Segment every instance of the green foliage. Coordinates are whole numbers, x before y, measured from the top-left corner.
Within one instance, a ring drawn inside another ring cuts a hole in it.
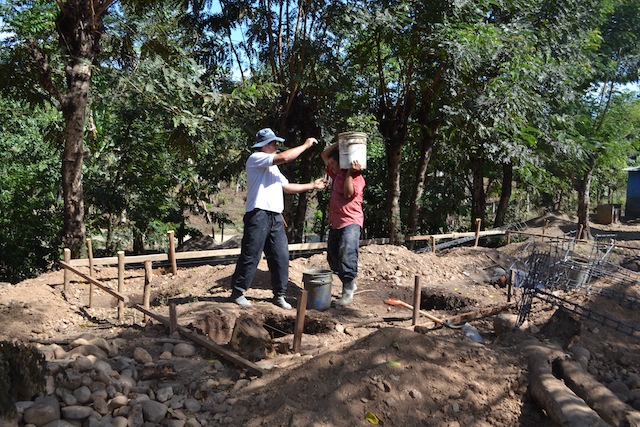
[[[194,4],[187,12],[173,2],[123,3],[109,11],[91,82],[90,125],[85,131],[87,155],[83,172],[88,228],[93,235],[107,235],[107,253],[126,248],[132,239],[150,246],[162,246],[168,228],[187,231],[186,213],[201,214],[214,203],[219,183],[240,179],[255,129],[267,124],[287,133],[287,144],[311,134],[328,142],[345,130],[361,131],[369,134],[365,198],[365,236],[386,237],[390,219],[386,200],[395,179],[400,178],[400,218],[407,218],[425,134],[434,138],[433,154],[426,173],[419,230],[432,233],[461,229],[471,212],[469,176],[475,161],[481,161],[488,196],[498,197],[503,162],[514,164],[515,186],[507,217],[517,219],[529,204],[551,209],[573,202],[572,181],[594,167],[593,189],[601,196],[625,185],[624,166],[635,165],[638,139],[637,102],[618,95],[611,83],[637,80],[638,2],[588,0],[520,2],[375,2],[272,2],[270,8],[259,2],[226,1],[218,14]],[[57,257],[57,238],[62,222],[59,179],[62,128],[60,116],[43,101],[51,96],[39,85],[29,50],[29,40],[36,40],[52,67],[52,80],[60,89],[66,85],[54,26],[59,7],[50,0],[6,0],[0,6],[7,37],[1,40],[0,63],[0,178],[0,279],[16,281],[50,267]],[[401,177],[388,177],[387,144],[396,131],[402,136]],[[309,158],[296,163],[290,170],[292,180],[322,171],[317,153],[309,152]],[[320,193],[313,229],[322,232],[328,196]],[[219,228],[226,224],[224,212],[207,213]],[[14,99],[25,100],[38,107],[30,109]],[[383,133],[405,118],[407,124]]]
[[[31,108],[18,102],[0,98],[0,187],[0,276],[0,280],[15,282],[37,275],[50,268],[58,256],[58,236],[62,221],[62,209],[58,194],[60,178],[60,150],[52,142],[45,139],[50,135],[55,138],[59,131],[60,118],[57,112],[51,109]]]
[[[0,340],[0,419],[9,416],[15,416],[15,402],[19,400],[30,400],[38,393],[44,391],[46,376],[48,372],[45,357],[35,348]]]
[[[108,229],[107,236],[116,236],[118,229],[129,229],[134,237],[146,239],[146,245],[157,245],[165,240],[164,231],[170,227],[185,231],[184,212],[203,213],[205,204],[217,190],[218,182],[231,179],[242,167],[245,135],[229,121],[221,121],[220,117],[225,113],[231,114],[242,103],[250,104],[269,90],[256,87],[242,87],[228,96],[212,92],[203,85],[204,69],[195,62],[194,56],[184,44],[184,38],[188,38],[189,30],[181,27],[181,15],[151,8],[141,17],[130,17],[139,32],[128,36],[129,25],[124,25],[109,47],[117,51],[129,36],[143,47],[138,51],[128,51],[129,61],[137,65],[132,70],[106,69],[97,75],[97,85],[106,89],[98,94],[93,102],[96,137],[88,142],[92,155],[87,159],[85,176],[87,201],[92,208],[87,219],[90,230],[95,234]],[[117,241],[107,238],[107,252],[117,251]]]

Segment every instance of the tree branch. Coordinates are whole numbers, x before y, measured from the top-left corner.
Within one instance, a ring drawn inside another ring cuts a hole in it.
[[[35,62],[35,67],[39,75],[40,81],[45,90],[57,100],[63,107],[66,103],[66,98],[58,89],[55,85],[52,78],[52,70],[48,59],[39,48],[36,42],[33,40],[27,44],[27,48]]]

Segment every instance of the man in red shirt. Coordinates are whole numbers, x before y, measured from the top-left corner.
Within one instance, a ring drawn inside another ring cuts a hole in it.
[[[332,184],[329,207],[329,222],[330,226],[327,249],[327,260],[331,269],[340,279],[343,285],[341,298],[335,304],[339,306],[344,306],[351,303],[357,287],[355,281],[358,270],[358,253],[360,237],[364,221],[362,206],[365,181],[361,173],[362,167],[358,161],[354,160],[348,169],[340,169],[338,142],[324,149],[321,156],[326,166],[326,172],[332,180]]]

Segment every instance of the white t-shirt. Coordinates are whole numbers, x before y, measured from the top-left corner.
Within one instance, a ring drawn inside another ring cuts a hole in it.
[[[278,213],[282,213],[284,206],[283,186],[289,183],[288,179],[281,173],[277,165],[273,165],[273,161],[275,153],[270,154],[262,152],[254,152],[248,159],[246,163],[246,168],[248,185],[246,205],[246,211],[249,212],[256,208]]]

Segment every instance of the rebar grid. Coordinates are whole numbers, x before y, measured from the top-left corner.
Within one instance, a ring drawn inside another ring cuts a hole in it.
[[[640,307],[640,298],[625,292],[640,283],[640,275],[636,273],[613,264],[607,260],[615,246],[615,235],[597,235],[588,257],[583,257],[575,253],[575,237],[565,238],[547,238],[546,242],[538,242],[532,238],[517,257],[511,268],[514,273],[514,291],[522,293],[516,301],[519,315],[517,325],[522,325],[530,313],[534,297],[554,305],[559,306],[588,319],[631,336],[640,338],[640,329],[578,304],[570,300],[571,296],[586,295],[598,295],[614,300],[617,304],[634,309]],[[565,298],[559,297],[555,291],[563,291],[568,294]],[[595,283],[603,286],[594,286]]]

